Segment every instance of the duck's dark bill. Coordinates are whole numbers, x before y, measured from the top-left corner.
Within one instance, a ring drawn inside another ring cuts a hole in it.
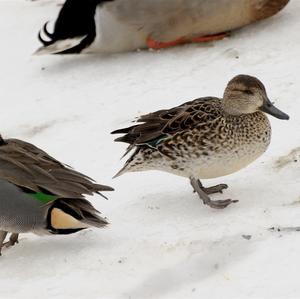
[[[264,104],[260,109],[260,110],[273,116],[279,119],[288,120],[289,118],[289,116],[277,108],[272,104],[270,100],[267,100]]]

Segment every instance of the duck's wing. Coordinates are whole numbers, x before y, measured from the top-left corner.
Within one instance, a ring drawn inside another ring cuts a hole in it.
[[[61,163],[37,147],[29,143],[16,139],[4,139],[0,146],[0,178],[10,182],[20,187],[33,192],[45,194],[51,194],[56,196],[56,198],[84,198],[85,193],[91,195],[94,193],[100,194],[100,191],[109,191],[114,190],[110,187],[97,184],[90,178],[85,175],[74,170],[68,166]]]
[[[206,97],[208,98],[202,98],[186,103],[174,108],[166,110],[162,110],[142,116],[136,120],[137,124],[130,127],[113,131],[112,134],[124,134],[124,136],[118,138],[114,141],[129,143],[130,149],[135,146],[140,145],[147,145],[151,147],[155,147],[163,140],[170,138],[176,134],[197,127],[199,124],[208,123],[215,120],[220,114],[220,109],[213,109],[215,108],[219,108],[220,104],[220,100],[217,98]]]

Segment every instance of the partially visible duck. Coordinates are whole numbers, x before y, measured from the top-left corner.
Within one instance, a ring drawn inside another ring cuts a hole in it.
[[[105,52],[119,52],[145,48],[160,49],[191,42],[203,42],[221,39],[230,31],[262,19],[272,16],[282,9],[290,0],[155,0],[66,0],[55,23],[53,33],[50,33],[46,23],[38,36],[43,45],[36,53],[41,54],[55,54]]]
[[[204,97],[183,104],[174,108],[159,111],[142,116],[137,121],[138,123],[130,127],[114,131],[112,134],[124,134],[115,141],[128,143],[129,147],[127,153],[133,150],[132,154],[121,171],[116,176],[129,172],[152,170],[160,170],[188,178],[192,186],[206,205],[221,209],[237,201],[229,199],[214,201],[208,196],[226,189],[228,185],[222,184],[207,188],[203,186],[200,180],[221,177],[235,172],[245,167],[262,155],[269,146],[271,138],[271,127],[266,113],[278,118],[288,120],[289,116],[275,107],[268,98],[263,83],[254,77],[246,75],[238,75],[229,82],[224,92],[223,99],[212,97]]]
[[[84,174],[80,173],[65,165],[50,156],[45,152],[33,145],[24,141],[15,139],[3,139],[0,135],[0,256],[2,247],[8,247],[14,245],[18,240],[19,233],[31,232],[39,234],[71,234],[90,227],[103,227],[108,224],[107,220],[99,215],[100,214],[84,196],[85,195],[100,194],[100,191],[113,191],[111,187],[97,184]],[[8,232],[12,234],[6,243],[5,241]]]

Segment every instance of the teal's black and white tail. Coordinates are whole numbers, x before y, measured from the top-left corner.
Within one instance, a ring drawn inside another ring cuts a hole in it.
[[[53,202],[52,202],[49,208],[47,216],[47,228],[51,233],[56,234],[68,234],[72,233],[91,227],[96,227],[100,228],[105,226],[109,223],[105,218],[101,217],[99,211],[95,209],[89,201],[85,199],[59,199]]]

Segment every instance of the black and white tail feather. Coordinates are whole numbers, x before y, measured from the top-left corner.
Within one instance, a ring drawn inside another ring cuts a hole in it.
[[[54,24],[53,33],[50,33],[48,29],[48,22],[43,26],[38,35],[38,39],[44,45],[35,52],[36,55],[51,54],[73,54],[80,53],[94,42],[96,35],[96,28],[95,15],[97,6],[103,3],[113,1],[115,0],[66,0],[58,15],[57,19]]]

